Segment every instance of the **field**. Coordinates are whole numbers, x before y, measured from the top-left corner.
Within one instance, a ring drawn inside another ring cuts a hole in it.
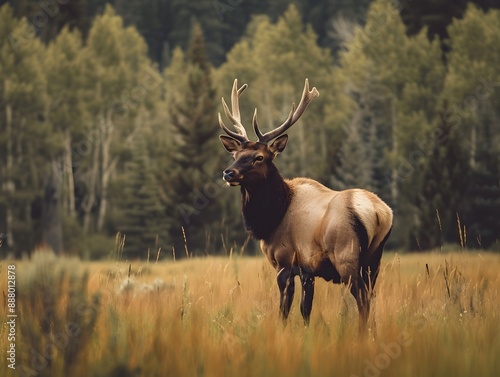
[[[454,253],[385,254],[373,303],[369,336],[358,337],[356,304],[346,288],[317,279],[310,327],[304,327],[299,310],[300,289],[298,285],[290,319],[285,327],[278,317],[278,293],[274,272],[263,257],[204,258],[165,262],[84,262],[74,259],[58,258],[48,253],[36,253],[30,261],[11,263],[2,260],[0,268],[0,287],[4,294],[0,340],[2,359],[0,376],[114,376],[118,377],[137,376],[348,376],[500,376],[499,254],[458,252]],[[15,321],[8,317],[8,271],[14,271],[16,288]],[[8,367],[12,349],[14,343],[15,370]]]

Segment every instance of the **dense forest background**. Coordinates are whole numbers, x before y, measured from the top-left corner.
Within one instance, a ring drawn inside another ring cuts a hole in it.
[[[249,126],[254,107],[258,107],[260,123],[268,129],[285,120],[292,102],[298,102],[305,77],[321,92],[298,124],[291,129],[289,146],[276,162],[285,177],[309,176],[335,189],[361,187],[374,191],[395,209],[395,225],[388,247],[404,251],[454,247],[500,250],[500,4],[496,1],[441,1],[335,0],[297,1],[204,0],[187,2],[178,0],[113,1],[97,0],[20,0],[0,3],[0,110],[0,251],[21,256],[41,244],[86,258],[104,258],[119,249],[129,258],[182,256],[257,251],[255,243],[246,239],[241,221],[239,190],[226,187],[220,175],[231,159],[219,143],[218,114],[221,96],[228,98],[233,79],[250,84],[241,101],[244,125]]]

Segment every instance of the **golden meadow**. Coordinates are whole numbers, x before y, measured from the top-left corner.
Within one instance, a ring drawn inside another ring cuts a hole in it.
[[[1,376],[145,376],[370,376],[500,376],[499,255],[473,252],[400,254],[388,253],[384,255],[370,319],[371,330],[367,338],[358,337],[356,303],[346,288],[317,279],[311,326],[304,328],[299,308],[300,290],[298,289],[287,326],[281,323],[278,314],[278,293],[274,272],[263,257],[212,257],[164,262],[145,261],[83,262],[76,259],[58,258],[48,252],[38,252],[28,261],[15,262],[17,299],[16,308],[15,370],[8,368],[6,358],[8,348],[7,275],[9,261],[1,261],[0,285],[4,295],[0,341],[2,351]]]

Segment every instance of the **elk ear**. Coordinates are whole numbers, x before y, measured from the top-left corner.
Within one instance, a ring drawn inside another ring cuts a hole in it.
[[[231,137],[224,135],[220,135],[219,138],[224,147],[229,153],[233,153],[241,149],[241,143],[237,140]]]
[[[280,136],[273,141],[269,147],[274,156],[274,157],[279,153],[281,153],[285,148],[288,140],[288,136],[289,135],[285,134]]]

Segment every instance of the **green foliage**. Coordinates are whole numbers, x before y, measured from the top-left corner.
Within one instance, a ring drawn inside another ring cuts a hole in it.
[[[167,221],[164,211],[164,205],[161,200],[158,182],[154,174],[145,143],[139,140],[134,148],[132,161],[127,164],[127,171],[120,182],[123,192],[118,202],[114,221],[117,225],[118,230],[125,235],[125,243],[124,252],[128,257],[144,259],[148,254],[148,248],[155,254],[159,247],[166,248],[167,235]]]
[[[76,75],[75,72],[85,72],[85,62],[82,57],[83,49],[81,37],[80,33],[76,31],[70,31],[66,26],[51,43],[47,48],[46,55],[47,78],[48,92],[50,103],[49,119],[57,131],[64,131],[68,129],[75,133],[79,131],[83,122],[85,93],[86,79],[84,74]]]
[[[419,211],[418,227],[412,228],[412,235],[416,241],[414,246],[424,250],[441,248],[444,242],[459,242],[457,222],[457,217],[460,213],[463,219],[466,204],[462,199],[470,179],[470,175],[467,170],[467,158],[460,147],[460,143],[449,124],[443,123],[434,131],[436,135],[440,135],[424,167],[422,191],[417,200]]]
[[[139,84],[147,61],[146,53],[147,49],[143,39],[134,28],[124,27],[122,18],[117,15],[111,6],[107,6],[103,15],[97,16],[90,30],[87,42],[88,48],[88,62],[92,68],[87,79],[90,84],[97,87],[96,96],[94,106],[104,106],[109,108],[125,93]],[[136,108],[131,105],[128,110],[132,111]]]
[[[76,172],[76,179],[81,187],[84,216],[83,224],[85,233],[92,230],[103,231],[110,198],[109,185],[113,177],[122,166],[121,159],[131,147],[135,137],[140,132],[139,115],[142,108],[150,103],[159,85],[157,74],[150,66],[146,53],[146,44],[134,27],[124,27],[122,18],[117,15],[111,6],[106,6],[104,13],[96,18],[89,32],[84,58],[88,66],[86,79],[92,98],[87,99],[86,104],[91,120],[86,126],[83,135],[84,139],[90,139],[90,150],[80,170]]]
[[[500,108],[499,77],[500,56],[497,42],[500,35],[500,11],[496,10],[485,12],[470,4],[463,19],[453,21],[448,30],[452,50],[448,56],[448,72],[441,97],[441,101],[448,106],[442,117],[449,125],[459,144],[461,155],[465,157],[458,174],[469,177],[468,184],[460,198],[463,210],[460,215],[469,232],[468,245],[474,247],[498,247],[500,224],[498,216],[494,215],[499,209],[500,146],[499,106]],[[441,194],[449,196],[456,192],[456,187],[452,186],[448,192]]]
[[[0,8],[0,76],[0,158],[1,164],[0,179],[3,183],[1,189],[3,199],[0,202],[2,217],[0,221],[0,227],[6,230],[7,237],[6,246],[12,248],[19,255],[32,249],[36,241],[33,230],[39,231],[38,217],[30,214],[33,203],[41,200],[45,174],[50,170],[48,163],[61,146],[61,139],[53,133],[50,124],[45,121],[47,114],[47,83],[44,46],[37,38],[27,39],[25,30],[30,30],[26,19],[17,20],[13,18],[12,11],[7,4]]]
[[[418,208],[416,204],[422,189],[422,166],[434,147],[427,142],[432,132],[432,125],[438,114],[438,96],[441,90],[445,72],[441,59],[441,51],[437,41],[428,41],[424,31],[413,37],[406,36],[405,27],[396,8],[388,0],[376,0],[370,6],[365,27],[355,29],[354,36],[340,56],[341,61],[340,74],[344,77],[342,82],[353,103],[351,116],[353,120],[345,130],[347,134],[339,158],[339,164],[334,171],[335,181],[340,182],[340,187],[359,186],[370,188],[389,203],[397,214],[392,241],[407,248],[413,245],[414,236],[413,231],[418,222]],[[355,148],[350,142],[353,138],[358,147],[355,153],[350,152]],[[361,173],[352,166],[357,163],[361,164]]]
[[[191,254],[222,253],[244,242],[238,190],[226,190],[219,174],[231,161],[218,142],[217,112],[222,110],[217,99],[223,96],[228,100],[233,78],[249,85],[240,101],[243,123],[251,135],[251,118],[257,106],[259,126],[265,131],[280,125],[300,96],[306,76],[321,94],[291,130],[287,150],[275,160],[285,177],[306,176],[335,188],[360,187],[372,190],[389,203],[397,215],[390,246],[404,249],[433,248],[459,241],[457,213],[469,247],[499,248],[500,115],[499,74],[500,11],[486,1],[478,1],[481,7],[459,4],[447,11],[418,4],[400,4],[387,0],[344,2],[228,2],[164,0],[132,1],[81,1],[58,5],[58,14],[49,15],[46,26],[34,25],[34,13],[46,8],[33,0],[0,7],[0,226],[4,247],[18,256],[60,232],[67,252],[87,258],[108,257],[116,232],[126,233],[125,257],[144,257],[149,249],[175,250],[178,257],[184,255],[186,243]],[[161,71],[151,63],[150,58],[160,63]]]
[[[214,181],[222,152],[218,145],[216,119],[215,90],[212,85],[211,70],[206,54],[202,30],[197,24],[193,29],[192,38],[185,59],[180,53],[176,53],[173,67],[167,71],[168,88],[175,91],[175,96],[169,104],[168,110],[175,141],[171,151],[171,160],[165,169],[164,188],[166,203],[166,212],[171,221],[170,232],[171,241],[177,255],[185,255],[184,251],[186,243],[193,253],[214,253],[213,245],[221,233],[218,229],[221,222],[221,207],[218,198],[220,187]]]
[[[467,232],[469,239],[468,245],[473,247],[488,248],[497,252],[500,248],[499,236],[500,232],[500,223],[498,219],[498,215],[500,208],[500,189],[498,183],[498,165],[496,166],[479,166],[471,171],[471,183],[466,194],[470,198],[468,211],[464,211],[464,216],[468,225]]]

